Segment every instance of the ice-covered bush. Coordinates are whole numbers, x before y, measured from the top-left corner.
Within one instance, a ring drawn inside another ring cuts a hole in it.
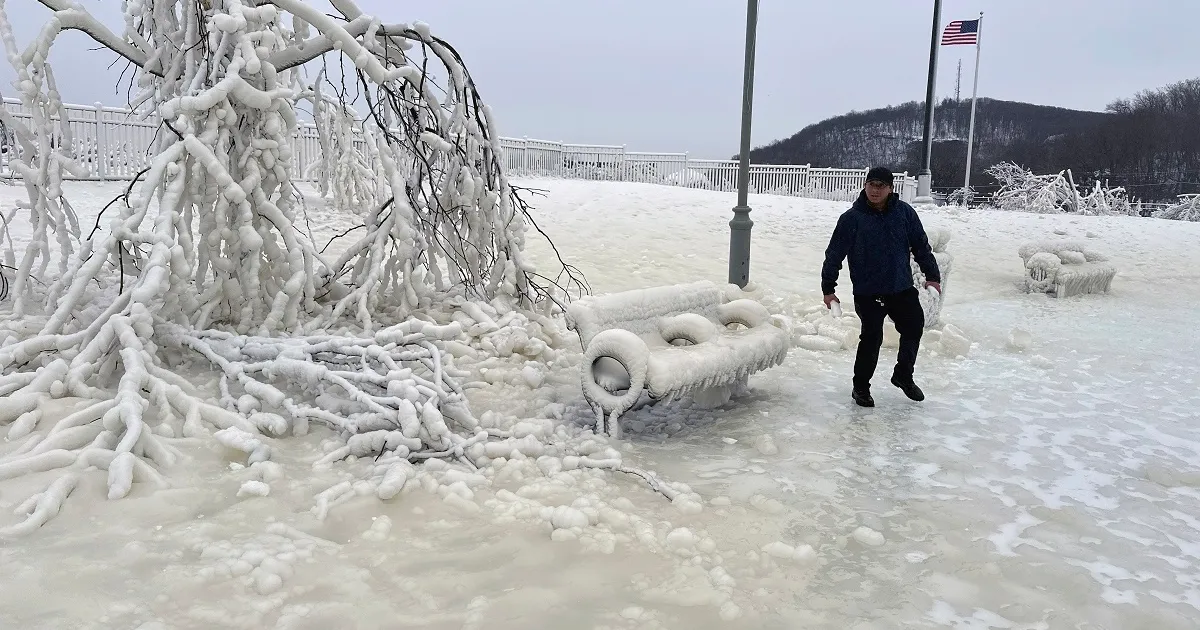
[[[1056,174],[1037,175],[1013,163],[1005,162],[990,167],[986,172],[1000,182],[1000,188],[993,197],[992,205],[1003,210],[1042,213],[1071,213],[1089,215],[1136,215],[1136,209],[1123,188],[1108,188],[1097,181],[1088,193],[1080,193],[1065,170]]]
[[[1157,218],[1195,222],[1200,221],[1200,194],[1194,195],[1181,196],[1179,202],[1154,213],[1153,217]]]
[[[1064,172],[1051,175],[1036,175],[1015,164],[1008,162],[996,164],[985,171],[997,180],[1001,187],[994,196],[993,205],[1002,210],[1042,213],[1070,212],[1076,205],[1076,192],[1067,179]]]

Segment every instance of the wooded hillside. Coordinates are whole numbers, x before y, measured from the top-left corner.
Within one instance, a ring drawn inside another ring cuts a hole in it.
[[[996,182],[983,171],[999,162],[1012,161],[1040,174],[1070,169],[1081,186],[1096,180],[1107,180],[1110,186],[1126,186],[1131,196],[1148,201],[1174,200],[1177,194],[1200,192],[1200,79],[1192,79],[1114,102],[1101,113],[983,98],[977,104],[972,183],[976,189],[986,193]],[[858,168],[881,165],[915,174],[920,170],[924,111],[923,101],[840,115],[806,127],[794,135],[751,151],[753,163],[778,164],[810,164],[814,166]],[[932,163],[935,191],[962,187],[971,102],[946,99],[935,110],[935,140]]]

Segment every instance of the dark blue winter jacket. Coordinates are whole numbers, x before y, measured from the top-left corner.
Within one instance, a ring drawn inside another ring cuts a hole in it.
[[[871,208],[864,191],[850,209],[841,215],[830,240],[822,270],[822,290],[825,295],[834,294],[843,259],[848,257],[850,277],[854,296],[874,296],[898,293],[914,286],[909,256],[910,252],[928,281],[940,283],[940,272],[921,222],[915,210],[892,192],[883,211]]]

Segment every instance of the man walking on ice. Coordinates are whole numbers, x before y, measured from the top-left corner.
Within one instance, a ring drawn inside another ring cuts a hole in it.
[[[924,401],[924,394],[914,381],[914,367],[925,322],[918,291],[914,285],[909,256],[910,252],[926,278],[925,287],[932,287],[940,293],[940,272],[921,222],[915,210],[893,193],[893,175],[888,168],[876,167],[869,170],[864,188],[851,208],[840,216],[827,249],[821,275],[825,306],[829,308],[840,301],[834,292],[843,259],[848,258],[855,310],[861,321],[860,341],[854,366],[852,397],[859,406],[874,407],[869,385],[876,369],[883,338],[884,317],[891,317],[900,336],[898,355],[891,382],[913,400]]]

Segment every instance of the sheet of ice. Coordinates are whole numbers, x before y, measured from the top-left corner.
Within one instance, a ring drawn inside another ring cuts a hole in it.
[[[135,480],[127,497],[108,501],[105,472],[82,470],[62,513],[16,545],[0,544],[6,587],[0,590],[0,626],[33,627],[47,619],[57,627],[278,628],[395,626],[686,628],[749,627],[1191,627],[1200,607],[1200,442],[1194,418],[1200,403],[1194,324],[1200,314],[1200,225],[1125,217],[1042,216],[947,209],[924,211],[925,224],[952,226],[956,256],[954,285],[941,316],[973,344],[965,359],[927,351],[918,361],[918,377],[929,398],[916,405],[885,383],[891,348],[882,353],[874,410],[856,409],[847,398],[852,352],[793,349],[785,363],[750,379],[750,390],[713,409],[682,401],[630,411],[622,442],[595,437],[578,391],[578,346],[538,346],[544,336],[480,324],[481,343],[457,348],[458,366],[484,376],[467,393],[482,426],[515,433],[478,472],[440,464],[401,467],[367,453],[314,469],[335,436],[318,426],[308,435],[271,440],[270,459],[249,464],[254,445],[229,433],[227,450],[211,440],[175,439],[186,463],[166,471],[172,486],[161,491]],[[539,223],[600,292],[725,277],[730,195],[644,185],[536,181],[549,195],[537,201]],[[751,295],[781,314],[790,305],[820,305],[818,265],[841,204],[755,195]],[[1123,279],[1108,296],[1059,301],[1022,292],[1023,265],[1012,253],[1023,243],[1058,230],[1112,252]],[[24,499],[49,489],[49,480],[23,475],[0,480],[0,527],[23,521],[38,506]],[[703,510],[667,501],[640,479],[580,465],[615,457],[693,491]],[[86,223],[121,185],[69,184]],[[350,225],[308,198],[314,231],[329,236]],[[311,510],[319,494],[345,483],[321,520]],[[1026,352],[1009,347],[1016,327],[1035,332]],[[864,545],[853,537],[861,527],[884,536],[884,545]],[[0,471],[4,457],[25,442],[0,442]],[[37,427],[66,411],[47,407]],[[72,597],[45,597],[45,583]],[[529,361],[545,380],[533,389]],[[0,188],[0,201],[8,205],[16,192]]]

